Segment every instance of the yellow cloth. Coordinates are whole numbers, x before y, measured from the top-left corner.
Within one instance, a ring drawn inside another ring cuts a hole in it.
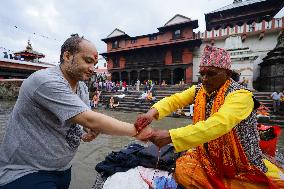
[[[175,172],[174,176],[177,183],[182,183],[183,187],[187,188],[206,189],[215,189],[208,180],[207,175],[203,166],[200,162],[197,155],[194,151],[189,151],[177,159]],[[241,180],[237,177],[233,179],[229,179],[223,178],[223,182],[228,189],[267,189],[267,186],[260,183],[253,183],[245,180]],[[279,188],[283,188],[283,180],[279,179],[279,169],[275,165],[271,163],[267,160],[264,161],[270,171],[266,175],[272,179],[274,183],[278,185]]]
[[[272,178],[274,178],[284,180],[284,175],[283,170],[281,170],[275,165],[268,160],[266,159],[263,160],[268,170],[265,174],[269,177]]]
[[[172,129],[168,132],[170,132],[171,139],[176,151],[182,151],[187,150],[205,143],[217,138],[227,133],[233,129],[236,125],[249,116],[253,109],[254,103],[252,98],[253,94],[247,90],[241,89],[233,92],[226,96],[224,103],[217,113],[214,114],[209,118],[205,121],[201,121],[197,123],[193,128],[192,124],[182,127],[176,129]],[[153,105],[152,108],[157,109],[158,113],[155,119],[161,119],[166,116],[175,111],[188,105],[193,104],[195,96],[195,86],[193,86],[183,92],[174,94],[169,97],[166,97]],[[271,176],[275,178],[281,177],[276,172],[280,173],[280,169],[279,169],[273,164],[268,164],[266,160],[265,163],[268,169],[267,176]]]
[[[226,97],[224,103],[217,113],[214,114],[209,118],[205,121],[200,121],[193,127],[190,125],[183,127],[175,129],[171,129],[170,132],[171,138],[176,151],[184,151],[210,141],[219,137],[231,131],[233,127],[249,116],[252,111],[254,104],[252,97],[252,93],[246,90],[241,89],[231,93]],[[178,109],[193,103],[195,95],[195,86],[194,86],[184,91],[165,98],[153,105],[153,107],[157,109],[158,113],[157,119],[160,119],[168,115],[172,112],[174,112]]]

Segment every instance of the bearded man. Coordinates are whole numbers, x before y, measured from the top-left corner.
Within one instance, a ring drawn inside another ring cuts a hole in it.
[[[91,110],[89,106],[89,96],[88,89],[84,82],[90,78],[94,71],[94,67],[98,62],[98,53],[96,47],[90,41],[76,35],[73,35],[63,43],[61,48],[60,65],[35,72],[24,81],[21,87],[18,98],[12,112],[6,127],[6,132],[0,150],[0,189],[13,189],[17,188],[26,189],[36,188],[47,189],[68,189],[71,178],[71,169],[72,161],[78,149],[81,139],[87,142],[95,139],[99,133],[103,133],[111,135],[121,135],[138,137],[136,129],[133,124],[120,121],[113,118]],[[85,133],[82,128],[87,132]]]

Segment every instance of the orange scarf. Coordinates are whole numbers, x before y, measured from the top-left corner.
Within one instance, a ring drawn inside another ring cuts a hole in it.
[[[277,188],[269,178],[260,170],[255,166],[250,164],[247,158],[240,142],[236,133],[235,128],[228,133],[216,139],[209,142],[206,148],[204,145],[197,147],[198,156],[203,166],[208,177],[209,182],[216,188],[221,189],[226,189],[222,179],[225,178],[234,178],[245,181],[252,182],[256,182],[266,184],[272,189]],[[193,121],[194,124],[200,121],[205,120],[206,102],[206,94],[205,90],[202,85],[196,96],[195,102],[195,106]],[[232,81],[227,80],[223,86],[219,90],[214,100],[211,112],[211,116],[212,115],[217,112],[224,102],[225,98],[225,94],[229,87]]]

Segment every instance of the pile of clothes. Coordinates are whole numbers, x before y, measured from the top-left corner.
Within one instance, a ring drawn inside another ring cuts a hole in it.
[[[103,188],[104,189],[113,188],[122,188],[125,186],[131,186],[137,188],[137,184],[141,189],[150,187],[156,189],[161,189],[166,188],[173,189],[180,188],[175,182],[171,174],[174,169],[176,160],[182,153],[174,153],[174,147],[171,145],[164,146],[163,148],[159,149],[155,145],[151,145],[147,147],[135,143],[129,145],[124,149],[117,152],[113,152],[106,156],[105,160],[97,164],[95,169],[99,174],[105,182]],[[92,188],[99,188],[97,185]]]

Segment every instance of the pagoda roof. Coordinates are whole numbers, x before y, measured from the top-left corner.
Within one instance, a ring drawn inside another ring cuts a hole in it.
[[[167,22],[166,23],[164,26],[158,28],[159,31],[163,31],[165,30],[174,28],[187,25],[191,25],[192,27],[192,29],[194,29],[198,27],[198,21],[196,20],[192,20],[189,18],[185,16],[178,14],[177,14]]]
[[[24,50],[17,52],[14,53],[15,55],[28,56],[40,58],[44,58],[46,56],[42,53],[40,53],[36,51],[34,51],[31,45],[30,41],[28,41],[28,44],[25,50]]]
[[[117,39],[126,38],[124,37],[129,37],[129,35],[128,35],[123,31],[117,28],[115,29],[105,38],[101,40],[105,42],[110,41],[112,41]]]
[[[264,19],[266,20],[270,20],[283,8],[284,4],[284,0],[234,0],[233,3],[213,11],[205,14],[206,26],[206,30],[210,30],[214,28],[224,27],[228,25],[232,25],[247,22],[245,23],[258,22]]]
[[[241,7],[244,6],[250,5],[252,4],[262,2],[267,0],[245,0],[247,1],[243,1],[235,2],[231,4],[218,9],[211,12],[207,13],[208,14],[220,12],[227,10],[228,10]]]

